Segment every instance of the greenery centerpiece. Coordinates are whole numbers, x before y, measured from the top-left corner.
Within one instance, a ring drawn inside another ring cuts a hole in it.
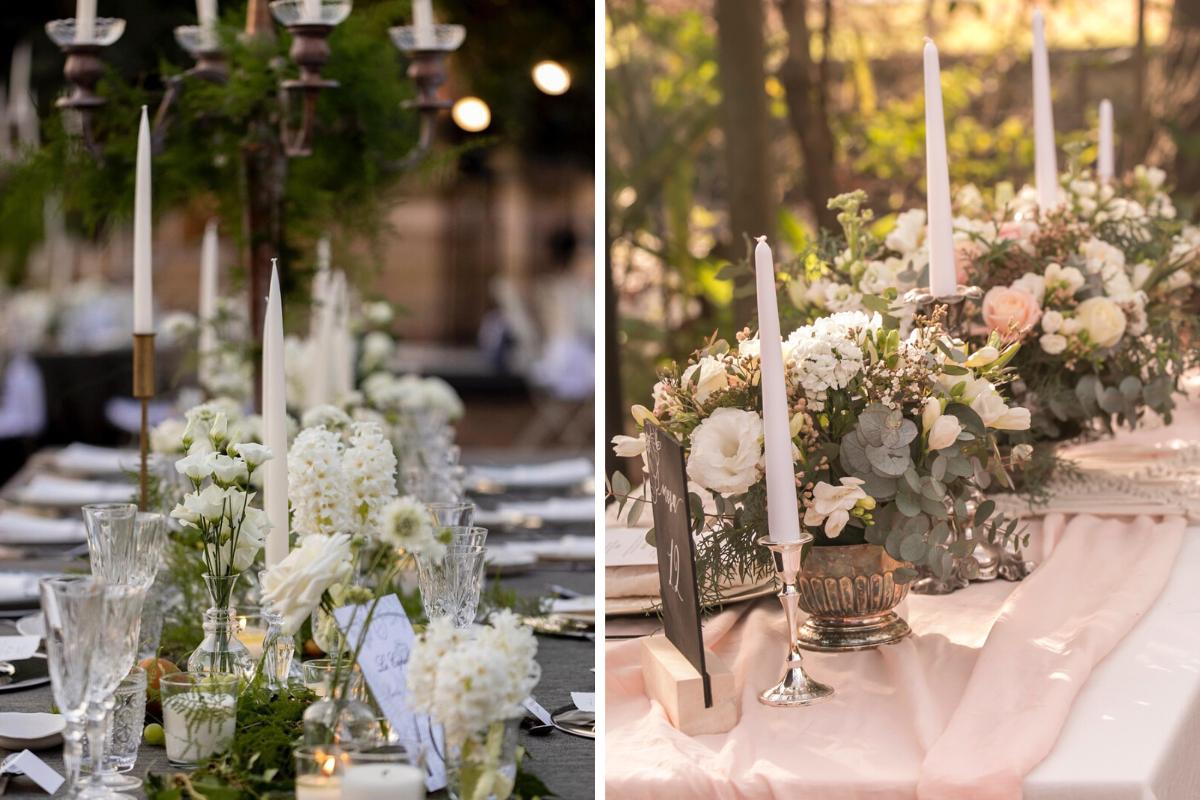
[[[976,545],[964,535],[970,526],[993,539],[1015,537],[1017,522],[996,515],[993,502],[976,502],[979,492],[993,481],[1006,482],[1013,457],[1001,458],[996,434],[1029,428],[1029,411],[1008,403],[1004,394],[1019,344],[971,346],[950,338],[943,328],[941,311],[915,321],[907,337],[878,314],[842,311],[794,330],[783,344],[797,490],[805,528],[814,535],[816,550],[831,548],[845,552],[863,544],[885,552],[895,562],[885,580],[901,588],[917,576],[914,564],[945,577]],[[649,421],[661,426],[684,443],[691,491],[690,508],[698,531],[697,566],[701,592],[707,602],[719,602],[723,586],[770,576],[769,554],[755,542],[766,530],[759,353],[760,341],[744,329],[733,346],[715,336],[693,355],[684,369],[670,368],[655,386],[653,409],[635,405],[632,413],[639,428]],[[629,491],[629,481],[618,473],[611,484],[620,506],[632,503],[636,515],[647,501]],[[618,436],[613,440],[619,455],[634,456],[644,452],[644,438]]]

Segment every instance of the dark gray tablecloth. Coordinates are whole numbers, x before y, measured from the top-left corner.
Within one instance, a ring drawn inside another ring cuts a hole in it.
[[[528,752],[526,768],[538,775],[557,796],[571,800],[583,800],[594,796],[596,742],[555,731],[548,736],[534,737],[522,732],[521,742]],[[589,641],[539,635],[538,661],[543,673],[534,697],[551,712],[571,703],[570,692],[592,692],[595,681],[596,645]],[[502,584],[523,596],[541,596],[549,594],[548,585],[556,584],[587,594],[594,592],[594,568],[589,564],[543,564],[528,572],[503,578]],[[48,711],[52,702],[49,686],[0,694],[0,711]],[[142,745],[134,774],[142,777],[149,771],[164,772],[169,770],[163,748]],[[62,561],[39,559],[35,561],[0,561],[0,571],[35,569],[53,571],[62,566]],[[46,797],[34,785],[23,779],[14,779],[4,797]],[[61,770],[61,750],[53,749],[37,754],[55,768]],[[574,526],[566,532],[590,536],[594,530],[589,526]],[[15,633],[10,622],[0,622],[0,635]],[[533,534],[498,534],[496,538],[527,537]],[[554,535],[548,531],[538,535]]]

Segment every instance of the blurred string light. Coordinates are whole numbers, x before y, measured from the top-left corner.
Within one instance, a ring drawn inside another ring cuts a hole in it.
[[[569,89],[571,84],[571,76],[564,66],[554,60],[544,60],[535,65],[532,71],[532,78],[537,88],[544,93],[550,95],[561,95]]]
[[[456,125],[463,130],[471,133],[483,131],[491,124],[491,111],[487,103],[477,97],[467,96],[456,101],[452,109],[451,116]]]

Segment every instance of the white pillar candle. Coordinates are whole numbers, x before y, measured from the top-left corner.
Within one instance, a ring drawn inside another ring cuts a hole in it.
[[[433,24],[433,18],[431,0],[413,0],[413,24],[415,31],[415,41],[417,49],[423,49],[432,47],[436,41]]]
[[[338,776],[308,775],[298,776],[295,782],[295,794],[296,800],[342,800],[342,779]]]
[[[154,333],[153,320],[151,194],[151,141],[146,105],[142,109],[137,145],[135,186],[133,259],[134,281],[134,302],[133,333],[138,334]]]
[[[351,764],[346,767],[342,780],[342,800],[424,800],[425,796],[424,772],[411,764]]]
[[[197,15],[199,24],[202,28],[210,29],[216,26],[217,20],[217,0],[196,0]]]
[[[265,470],[263,496],[264,510],[272,526],[267,536],[264,559],[268,568],[275,566],[288,555],[288,496],[286,398],[282,306],[276,262],[273,258],[270,290],[264,322],[263,343],[263,420],[264,444],[271,450],[273,457],[261,468]]]
[[[925,114],[927,177],[927,199],[930,291],[933,297],[948,297],[954,295],[957,287],[948,165],[938,50],[933,41],[926,37],[924,48]]]
[[[1049,65],[1044,32],[1044,21],[1041,9],[1036,9],[1033,15],[1033,47],[1032,58],[1034,122],[1035,134],[1035,179],[1039,208],[1046,211],[1058,205],[1059,194]]]
[[[303,0],[301,19],[302,22],[320,22],[322,17],[321,10],[322,0]]]
[[[755,252],[756,289],[759,324],[761,375],[769,533],[772,540],[784,542],[800,540],[800,529],[788,406],[772,254],[764,236],[758,237]]]
[[[218,224],[215,218],[207,223],[202,242],[198,309],[199,325],[199,339],[198,343],[199,371],[202,383],[207,384],[212,375],[213,355],[218,345],[215,327],[218,310]]]
[[[1099,124],[1097,174],[1099,179],[1103,182],[1109,182],[1114,178],[1114,171],[1113,108],[1109,99],[1103,99],[1100,104],[1099,111]]]
[[[75,19],[75,42],[92,42],[95,38],[96,4],[96,0],[77,0]]]

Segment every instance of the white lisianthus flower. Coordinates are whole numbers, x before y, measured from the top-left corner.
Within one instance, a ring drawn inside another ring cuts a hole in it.
[[[697,426],[691,435],[687,472],[690,478],[706,489],[723,494],[743,494],[758,481],[763,454],[763,426],[761,417],[755,412],[732,408],[719,408]]]
[[[208,464],[213,480],[221,486],[230,486],[237,483],[247,481],[249,477],[249,471],[245,462],[240,459],[218,453],[214,453],[207,456]]]
[[[817,483],[813,491],[813,503],[805,509],[804,525],[819,526],[824,523],[825,534],[830,538],[836,538],[841,532],[849,521],[850,513],[860,501],[868,499],[868,495],[861,487],[864,481],[858,478],[844,477],[840,479],[841,486],[832,485],[822,481]]]
[[[262,577],[262,599],[264,604],[283,617],[282,630],[284,635],[293,635],[320,604],[323,596],[333,585],[348,579],[351,573],[350,535],[339,533],[331,536],[309,535],[278,564],[266,570]]]
[[[952,415],[946,414],[938,417],[929,430],[928,447],[930,451],[940,450],[950,446],[955,443],[963,429],[959,419]]]
[[[245,511],[235,549],[230,560],[235,570],[244,571],[250,568],[263,546],[267,533],[273,527],[263,510],[247,505]],[[230,522],[227,518],[224,530],[231,531]]]
[[[1039,344],[1044,352],[1051,355],[1056,355],[1062,353],[1066,348],[1068,343],[1067,339],[1063,335],[1055,333],[1049,333],[1042,335],[1039,339]]]
[[[724,363],[719,359],[707,355],[697,363],[688,367],[681,376],[681,384],[686,387],[694,385],[694,396],[697,403],[703,405],[711,396],[714,392],[727,388],[729,384],[729,377],[726,371]]]
[[[266,462],[272,459],[273,455],[270,449],[262,444],[251,442],[239,442],[229,446],[228,451],[244,460],[249,470],[253,471]]]
[[[922,209],[912,209],[897,215],[895,227],[887,235],[885,243],[888,248],[902,255],[908,255],[918,248],[924,240],[927,228],[926,221],[926,211]]]
[[[635,437],[624,435],[618,435],[613,437],[611,441],[614,449],[614,454],[620,457],[639,457],[643,455],[645,451],[646,445],[644,436],[640,435]]]
[[[446,544],[438,536],[433,525],[431,515],[423,503],[415,498],[404,496],[392,500],[382,510],[382,523],[379,533],[383,542],[395,549],[400,549],[414,555],[423,556],[435,561],[441,558],[445,552]]]
[[[1000,356],[999,351],[995,346],[987,345],[977,350],[968,357],[963,366],[974,368],[985,366],[995,361]]]
[[[1113,347],[1124,334],[1127,322],[1125,315],[1117,304],[1106,297],[1096,296],[1083,301],[1076,309],[1075,318],[1088,333],[1092,341],[1101,347]]]
[[[183,420],[176,419],[167,419],[152,429],[150,433],[150,448],[153,452],[161,454],[180,454],[186,452],[182,442],[186,424]]]
[[[176,471],[197,483],[211,476],[213,469],[210,459],[210,454],[202,453],[195,453],[178,460],[175,464]]]
[[[215,524],[223,518],[226,497],[224,489],[211,484],[200,491],[186,494],[182,503],[171,512],[171,516],[181,521],[196,525],[201,521],[211,524]]]
[[[1057,333],[1063,324],[1064,318],[1061,312],[1054,310],[1048,310],[1043,313],[1041,320],[1041,325],[1044,332],[1048,334]]]

